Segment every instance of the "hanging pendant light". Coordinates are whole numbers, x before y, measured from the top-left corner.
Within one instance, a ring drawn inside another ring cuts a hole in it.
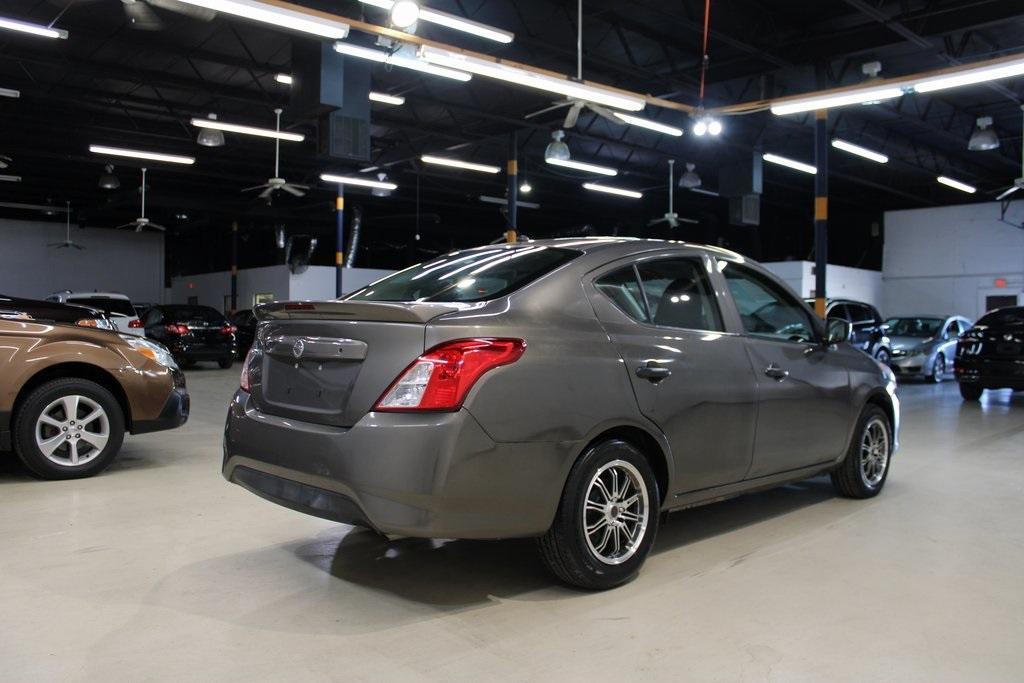
[[[680,188],[689,189],[700,187],[702,181],[698,174],[695,171],[695,164],[691,163],[686,163],[686,171],[679,177],[678,185]]]
[[[986,151],[999,148],[1000,142],[996,133],[991,127],[993,123],[992,117],[987,116],[976,119],[976,126],[969,140],[968,146],[968,150],[973,151]]]
[[[120,182],[117,176],[113,174],[114,169],[114,165],[108,164],[99,178],[98,187],[105,190],[117,190],[120,186]]]
[[[552,140],[547,146],[544,153],[544,157],[545,161],[556,160],[560,160],[564,161],[570,159],[570,151],[567,145],[563,140],[566,133],[562,130],[557,130],[552,132]]]
[[[197,144],[209,147],[219,147],[225,145],[225,140],[224,133],[220,130],[208,128],[202,128],[197,137]],[[211,113],[207,116],[211,120],[217,120],[217,114]]]

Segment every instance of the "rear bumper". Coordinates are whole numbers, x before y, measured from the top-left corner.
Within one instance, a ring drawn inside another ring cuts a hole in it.
[[[226,479],[280,505],[326,519],[370,527],[382,533],[429,538],[499,538],[537,536],[549,529],[577,443],[499,443],[492,440],[466,409],[453,413],[370,413],[350,428],[339,428],[276,417],[254,409],[248,394],[239,390],[229,407],[225,428],[223,474]]]
[[[179,343],[171,346],[170,350],[173,356],[177,359],[189,361],[214,361],[229,358],[233,358],[236,354],[236,347],[234,343],[214,344],[216,345]]]
[[[974,357],[969,359],[957,358],[954,365],[957,380],[964,383],[975,384],[983,388],[993,389],[1000,388],[1010,388],[1016,390],[1024,390],[1024,359],[1016,360],[990,359]]]

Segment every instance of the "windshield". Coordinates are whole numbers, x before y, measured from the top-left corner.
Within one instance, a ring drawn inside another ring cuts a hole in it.
[[[1024,307],[1016,307],[997,310],[989,313],[984,316],[978,321],[977,325],[996,326],[1024,325]]]
[[[72,305],[87,306],[99,309],[103,311],[109,315],[114,314],[118,314],[130,317],[136,317],[137,313],[129,300],[120,298],[97,296],[77,296],[68,298],[67,303]]]
[[[898,336],[928,338],[936,336],[940,333],[945,320],[938,318],[931,318],[909,317],[907,318],[892,318],[886,321],[888,328],[888,334],[892,336]]]
[[[578,251],[541,246],[501,246],[496,246],[452,253],[437,259],[412,267],[381,280],[346,297],[351,301],[436,302],[475,302],[497,298],[511,293],[578,256]]]

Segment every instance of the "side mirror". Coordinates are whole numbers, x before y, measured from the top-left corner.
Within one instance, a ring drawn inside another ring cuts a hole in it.
[[[830,318],[827,320],[826,341],[828,345],[832,345],[842,343],[847,341],[852,337],[853,331],[853,327],[850,321],[840,318]]]

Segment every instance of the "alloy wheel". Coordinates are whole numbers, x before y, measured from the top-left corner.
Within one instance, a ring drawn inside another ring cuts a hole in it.
[[[860,455],[860,464],[861,476],[864,484],[871,488],[878,486],[884,478],[889,461],[890,451],[890,439],[887,427],[883,420],[878,417],[874,417],[865,425],[861,440]]]
[[[37,419],[34,432],[36,444],[43,456],[55,464],[66,467],[81,466],[93,460],[102,453],[110,437],[110,421],[106,412],[99,403],[88,397],[80,395],[68,395],[55,400],[46,406]]]
[[[613,460],[600,467],[592,478],[586,490],[582,520],[584,535],[589,549],[601,562],[611,565],[621,564],[634,555],[641,544],[647,529],[650,511],[647,487],[640,472],[630,463],[624,460]]]

